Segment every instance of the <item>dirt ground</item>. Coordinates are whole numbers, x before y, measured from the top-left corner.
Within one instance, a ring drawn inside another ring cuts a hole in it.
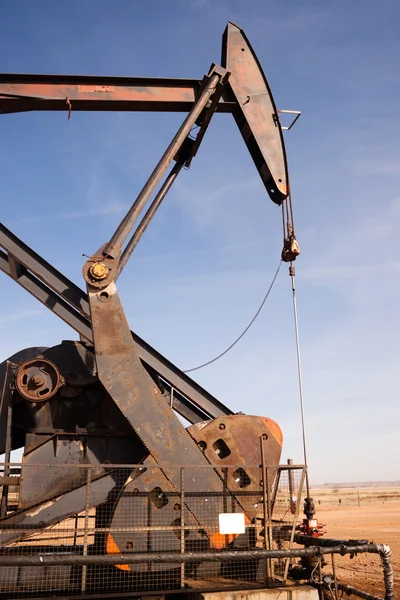
[[[316,502],[317,514],[319,521],[325,524],[326,537],[340,539],[364,539],[378,543],[383,543],[391,546],[395,585],[395,598],[400,598],[400,487],[390,489],[374,488],[365,488],[328,491],[313,490],[313,496]],[[351,559],[347,556],[335,558],[338,578],[343,582],[373,594],[383,597],[384,593],[382,570],[379,558],[374,555],[362,554]]]

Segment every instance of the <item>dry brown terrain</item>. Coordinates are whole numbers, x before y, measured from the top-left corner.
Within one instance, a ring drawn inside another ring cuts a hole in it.
[[[384,543],[390,546],[392,550],[392,559],[395,578],[395,597],[400,599],[400,487],[378,487],[314,489],[312,494],[315,499],[318,519],[326,525],[326,532],[325,537],[341,539],[364,539],[378,543]],[[340,557],[336,559],[338,577],[344,582],[369,592],[383,597],[384,588],[380,560],[373,555],[362,554],[352,559],[348,557]]]

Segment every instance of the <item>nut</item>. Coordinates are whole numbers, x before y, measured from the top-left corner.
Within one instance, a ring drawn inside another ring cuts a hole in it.
[[[109,272],[109,268],[105,264],[100,262],[96,262],[90,267],[89,272],[92,277],[96,280],[102,280],[106,278]]]

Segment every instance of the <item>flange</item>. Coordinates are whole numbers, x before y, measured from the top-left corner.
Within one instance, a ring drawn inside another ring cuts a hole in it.
[[[20,395],[31,402],[42,402],[50,398],[55,395],[61,385],[62,381],[59,371],[55,364],[48,360],[41,358],[37,358],[27,361],[21,364],[16,374],[15,382],[16,388]]]

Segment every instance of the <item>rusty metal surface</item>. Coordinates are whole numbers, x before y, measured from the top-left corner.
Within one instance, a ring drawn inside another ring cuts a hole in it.
[[[198,94],[201,84],[201,78],[197,79],[136,78],[124,77],[13,74],[0,74],[0,113],[45,110],[68,112],[67,97],[70,103],[72,111],[153,111],[186,112],[190,110]],[[217,112],[231,113],[235,109],[236,103],[220,97],[216,108]]]
[[[46,526],[51,525],[84,510],[86,501],[86,486],[84,485],[56,497],[50,501],[43,502],[38,505],[24,509],[1,520],[0,521],[0,547],[4,546],[12,542],[26,538],[35,530],[43,529]],[[92,483],[90,506],[96,506],[106,501],[109,493],[115,487],[115,482],[109,475]]]
[[[287,197],[289,190],[287,163],[283,137],[280,125],[279,118],[272,94],[265,76],[254,52],[245,34],[239,27],[229,22],[223,37],[222,64],[231,74],[229,84],[237,104],[237,109],[234,113],[234,117],[269,195],[275,203],[280,204]]]
[[[6,361],[0,363],[0,437],[0,454],[4,454],[7,437],[7,414],[9,406],[12,404],[13,395],[9,380],[10,370],[10,365],[17,365],[22,362],[41,355],[47,349],[43,347],[35,347],[25,349],[14,354]],[[12,444],[11,450],[12,450],[24,444],[24,436],[18,436],[18,432],[13,432],[14,441],[14,445]]]
[[[93,353],[78,342],[70,342],[48,349],[35,349],[13,356],[15,360],[28,358],[28,362],[42,362],[54,364],[64,383],[52,397],[38,403],[24,397],[14,389],[12,393],[13,414],[12,425],[12,450],[24,446],[24,452],[20,485],[19,508],[24,509],[37,505],[82,485],[81,474],[76,469],[76,465],[107,463],[140,462],[148,453],[99,382],[95,373],[95,362]],[[45,466],[32,469],[35,464],[53,464],[52,471]],[[3,417],[1,424],[5,426],[7,420]],[[66,464],[71,466],[67,469],[61,469]],[[31,358],[36,351],[37,357]],[[94,470],[94,477],[99,474]]]
[[[110,527],[111,533],[108,534],[105,545],[105,553],[110,555],[120,552],[128,552],[132,554],[143,552],[158,552],[167,549],[177,552],[180,548],[180,520],[183,508],[180,503],[180,492],[165,477],[162,471],[151,456],[146,459],[141,467],[133,470],[126,484],[121,492],[114,510]],[[203,515],[199,513],[200,506],[196,506],[197,519],[193,514],[191,510],[185,510],[185,525],[188,529],[185,533],[185,546],[193,550],[210,548],[210,541],[206,534],[205,520]],[[154,572],[167,570],[176,567],[161,563],[160,565],[145,566],[141,565],[130,565],[126,570],[142,572],[147,571]],[[143,525],[151,524],[151,527],[145,527],[133,535],[129,532],[129,528],[135,525],[139,519]],[[212,499],[213,510],[222,509],[222,504]],[[194,498],[188,504],[194,507]],[[198,519],[203,517],[203,524]],[[179,469],[175,468],[178,477]],[[171,529],[165,532],[166,526]],[[219,512],[215,512],[216,519]],[[200,503],[204,506],[204,500]]]
[[[84,485],[86,481],[85,469],[77,469],[76,465],[84,465],[95,464],[99,462],[94,455],[92,449],[87,447],[83,436],[71,440],[66,436],[53,436],[45,440],[35,450],[24,455],[21,468],[19,499],[18,506],[20,510],[38,505],[43,502],[60,496]],[[104,474],[104,469],[93,468],[93,477],[97,478]],[[75,508],[71,503],[71,510],[74,512]],[[34,466],[42,464],[46,466]]]
[[[41,358],[35,358],[21,364],[16,372],[15,381],[16,388],[20,395],[31,402],[39,403],[47,400],[53,396],[63,382],[57,367],[51,361]]]
[[[278,425],[270,419],[255,416],[241,415],[234,415],[218,418],[208,422],[194,424],[187,429],[199,445],[210,462],[216,466],[230,491],[234,494],[238,491],[256,489],[260,487],[261,479],[260,466],[262,462],[259,441],[261,436],[264,440],[265,462],[268,466],[270,475],[269,492],[271,492],[281,454],[282,442],[282,434]],[[261,511],[258,506],[254,507],[254,499],[247,500],[245,496],[240,498],[240,504],[245,510],[250,519]],[[225,466],[225,465],[246,465],[246,470],[237,466],[233,467]]]
[[[114,283],[101,291],[88,291],[89,300],[91,307],[92,324],[98,376],[106,390],[158,464],[175,465],[184,459],[184,464],[196,466],[209,464],[190,436],[185,430],[178,419],[141,363]],[[199,472],[192,482],[194,490],[213,489],[212,480],[219,480],[215,473],[203,479]],[[165,469],[165,476],[172,485],[173,489],[178,489],[179,482],[175,470],[169,471]]]

